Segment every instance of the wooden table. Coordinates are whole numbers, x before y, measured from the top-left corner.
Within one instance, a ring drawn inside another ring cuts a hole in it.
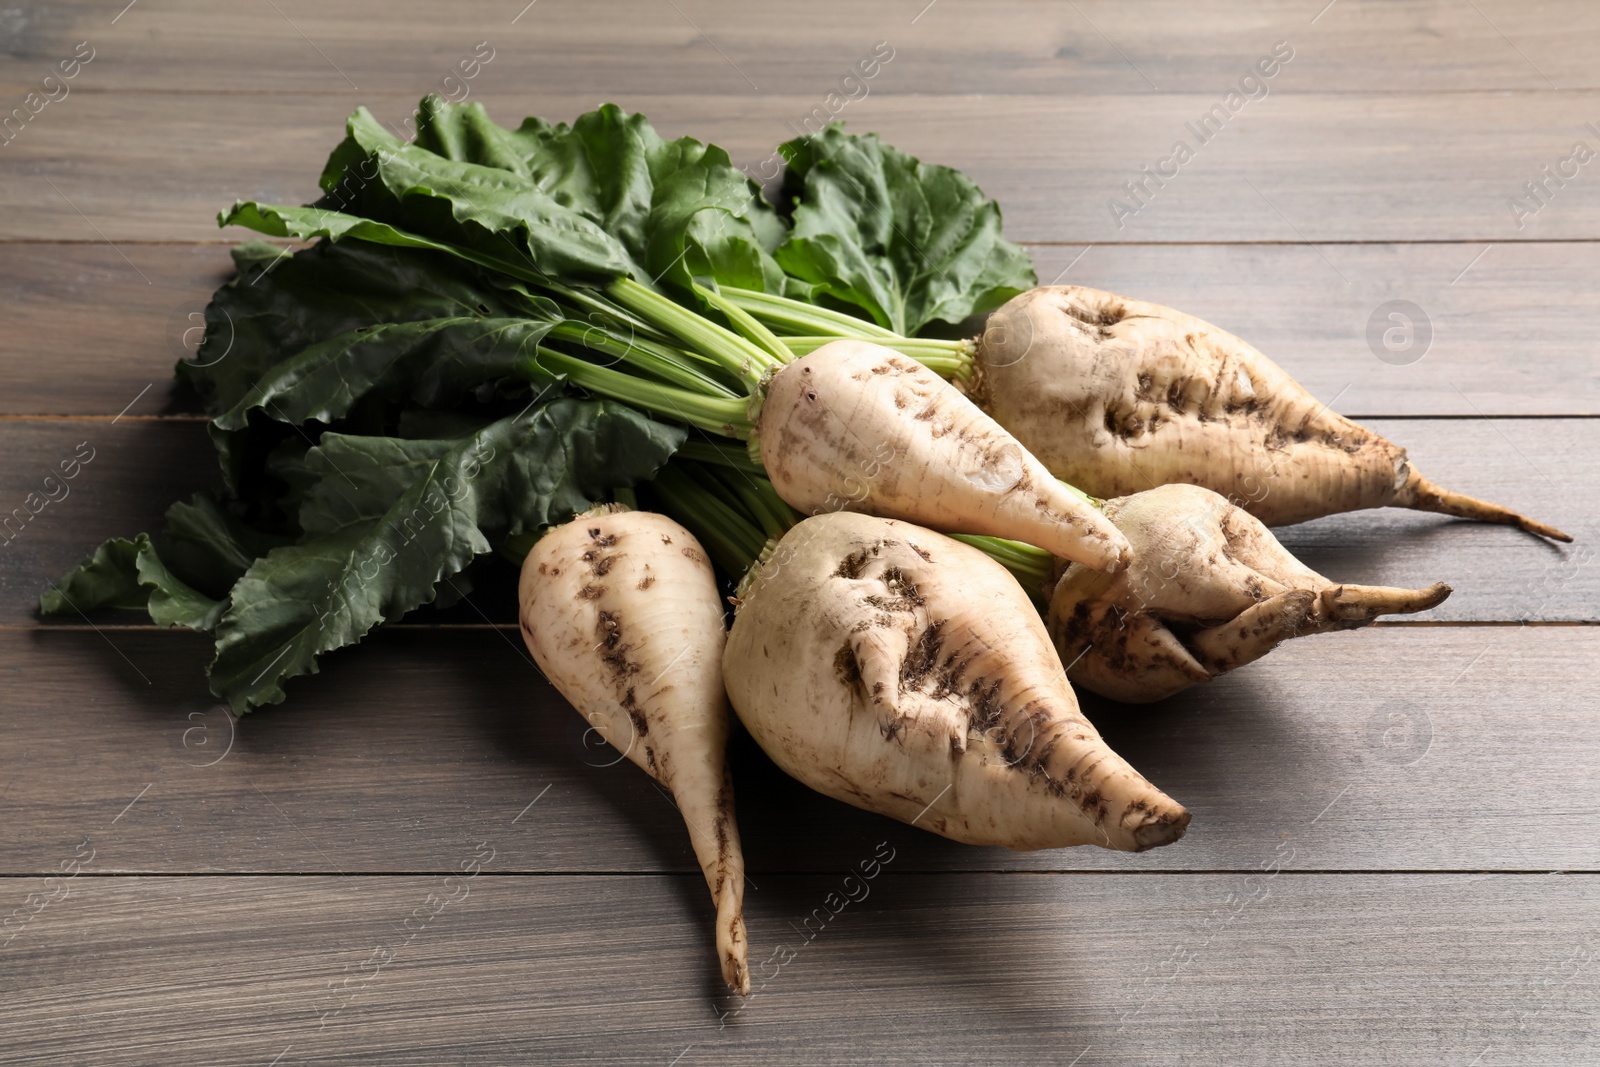
[[[1281,0],[1265,3],[835,2],[780,8],[681,0],[624,4],[265,1],[87,0],[0,8],[0,108],[56,93],[1,146],[0,514],[22,505],[63,457],[93,449],[78,478],[0,550],[0,912],[29,915],[0,950],[0,1060],[7,1064],[896,1063],[1555,1065],[1600,1063],[1600,725],[1599,536],[1600,532],[1600,162],[1574,159],[1575,143],[1600,152],[1600,7],[1585,2]],[[663,132],[713,138],[754,169],[823,108],[922,157],[963,167],[1005,205],[1009,234],[1030,244],[1042,279],[1095,285],[1184,308],[1252,340],[1328,403],[1403,443],[1436,481],[1521,508],[1578,536],[1564,549],[1512,532],[1393,510],[1332,518],[1282,532],[1309,564],[1347,581],[1454,585],[1456,596],[1425,618],[1298,642],[1211,686],[1146,710],[1084,702],[1116,748],[1195,813],[1185,841],[1145,856],[1083,850],[1025,855],[963,847],[806,793],[742,740],[735,751],[756,994],[743,1003],[717,994],[709,905],[675,809],[633,766],[584,748],[580,724],[524,657],[501,590],[444,624],[395,627],[291,685],[289,703],[233,724],[205,692],[206,640],[117,619],[41,624],[35,597],[103,537],[153,528],[166,504],[215,480],[201,420],[168,399],[171,365],[230,261],[213,216],[237,197],[302,202],[355,104],[399,123],[424,92],[468,91],[504,123],[529,113],[565,119],[606,99],[649,114]],[[866,898],[805,927],[850,869],[879,852],[893,855]],[[482,41],[493,56],[468,83],[445,78]],[[1410,301],[1412,333],[1381,338],[1394,300]],[[484,862],[462,897],[444,878],[475,857]],[[1275,48],[1292,57],[1227,99]],[[872,80],[845,82],[858,61],[889,50]],[[45,875],[80,870],[42,911]],[[45,73],[85,55],[65,94]],[[1203,144],[1187,124],[1215,116]]]

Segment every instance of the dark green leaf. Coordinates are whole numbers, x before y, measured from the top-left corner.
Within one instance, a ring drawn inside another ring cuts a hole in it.
[[[422,441],[329,433],[306,457],[307,469],[319,478],[302,503],[301,522],[308,535],[302,544],[276,549],[254,564],[232,591],[231,604],[218,627],[217,656],[211,667],[212,690],[242,712],[250,706],[281,701],[285,679],[316,670],[317,655],[357,641],[375,625],[433,601],[441,587],[492,544],[489,539],[567,518],[617,487],[648,479],[683,441],[685,431],[656,422],[626,406],[607,401],[561,399],[519,416],[501,419],[462,439]]]
[[[230,492],[244,492],[257,462],[282,439],[249,417],[258,410],[274,421],[298,427],[311,422],[332,423],[347,416],[357,404],[376,401],[403,402],[428,407],[447,407],[461,403],[481,388],[509,378],[543,393],[560,380],[537,364],[537,345],[551,329],[551,323],[519,318],[456,318],[380,324],[360,328],[309,347],[263,371],[247,392],[232,408],[218,415],[209,428]]]
[[[210,598],[192,588],[170,572],[147,540],[139,549],[136,561],[138,577],[141,584],[149,589],[148,610],[152,620],[158,625],[169,627],[177,626],[208,632],[214,629],[226,606],[226,601]]]
[[[758,187],[734,166],[724,150],[687,137],[663,141],[641,114],[629,114],[612,104],[580,116],[570,127],[529,120],[517,133],[517,142],[531,146],[522,164],[534,182],[597,223],[621,242],[636,266],[633,277],[644,282],[666,280],[685,290],[691,277],[708,274],[721,283],[750,288],[776,287],[782,284],[781,272],[768,253],[783,228],[774,211],[761,199]],[[431,125],[440,126],[477,105],[438,111]]]
[[[549,123],[536,117],[525,118],[519,130],[509,130],[492,121],[480,103],[450,104],[435,94],[422,99],[418,111],[420,119],[414,144],[444,158],[507,170],[524,177],[530,177],[527,161],[553,129]],[[325,178],[323,188],[333,189],[338,179],[330,182]],[[339,178],[349,169],[340,165]],[[546,190],[557,195],[555,190],[546,185]],[[336,169],[331,160],[329,171]],[[363,151],[358,158],[366,159]]]
[[[835,300],[862,309],[880,325],[911,336],[933,321],[955,323],[990,310],[1037,283],[1027,252],[1002,238],[1000,209],[963,173],[947,167],[925,164],[882,143],[875,135],[849,136],[837,122],[813,137],[794,140],[782,147],[789,164],[785,189],[796,197],[791,234],[774,254],[785,270]]]
[[[40,610],[43,615],[77,614],[107,609],[145,609],[150,592],[139,583],[136,560],[140,548],[149,543],[147,535],[140,533],[135,540],[113,539],[102,543],[71,572],[55,583],[40,597]]]
[[[41,597],[41,612],[46,615],[87,613],[108,608],[147,609],[156,624],[203,630],[213,629],[225,605],[198,592],[173,575],[162,562],[146,534],[139,534],[134,540],[114,539],[101,544],[94,553]]]
[[[300,207],[265,205],[255,202],[237,201],[232,208],[218,215],[219,226],[240,225],[271,236],[308,240],[324,237],[334,242],[347,237],[389,246],[424,249],[458,255],[459,251],[448,244],[398,229],[385,223],[314,206]]]
[[[610,490],[647,478],[686,440],[686,431],[656,421],[630,407],[613,401],[562,398],[545,405],[534,416],[510,455],[497,454],[491,437],[479,462],[489,470],[476,501],[476,525],[492,539],[562,521],[610,494]],[[307,469],[320,478],[303,499],[300,521],[308,535],[323,536],[380,519],[391,514],[395,499],[432,475],[443,459],[461,447],[461,439],[401,439],[328,433],[307,458]],[[489,426],[467,439],[477,439],[494,428]],[[457,485],[445,484],[447,494],[456,495]]]
[[[269,535],[249,526],[227,511],[210,495],[201,493],[186,501],[175,502],[166,512],[164,534],[160,542],[161,556],[173,573],[201,592],[220,599],[259,557],[287,542],[286,538]]]
[[[347,140],[335,151],[324,174],[324,207],[354,210],[474,251],[567,280],[602,281],[623,273],[645,284],[669,283],[684,291],[696,274],[741,287],[781,289],[785,281],[770,253],[782,231],[782,222],[722,149],[687,138],[664,142],[643,117],[610,105],[582,115],[570,126],[529,118],[515,132],[495,125],[478,103],[455,105],[431,97],[423,100],[417,143],[404,146],[362,109],[349,119]]]
[[[483,383],[511,376],[543,388],[560,380],[537,364],[537,347],[553,324],[521,318],[456,317],[365,326],[313,345],[266,370],[234,407],[216,416],[215,425],[224,430],[243,430],[250,412],[261,409],[277,421],[298,424],[313,420],[330,423],[346,415],[357,402],[369,396],[430,407],[455,405]]]
[[[178,362],[177,374],[197,388],[208,413],[215,415],[237,404],[267,369],[320,341],[376,324],[458,316],[509,317],[519,312],[526,300],[477,279],[478,269],[436,252],[357,241],[326,242],[295,252],[254,240],[232,250],[238,274],[216,292],[205,313],[205,339],[193,358]]]
[[[320,206],[337,214],[348,208],[399,227],[510,266],[509,272],[518,276],[541,275],[569,280],[605,281],[634,269],[618,240],[592,220],[547,193],[525,175],[499,167],[447,158],[397,139],[361,107],[347,121],[347,139],[335,152],[323,177],[326,194]]]

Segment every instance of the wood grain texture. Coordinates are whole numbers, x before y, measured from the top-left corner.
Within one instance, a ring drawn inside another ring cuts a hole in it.
[[[170,401],[174,362],[193,354],[204,332],[203,312],[214,290],[233,275],[232,263],[226,246],[143,246],[126,250],[137,257],[143,277],[106,243],[81,244],[0,244],[0,296],[7,304],[7,328],[0,332],[0,415],[117,415],[148,386],[152,387],[129,412],[132,416],[186,410]]]
[[[823,923],[845,877],[767,878],[747,895],[755,994],[743,1004],[708,996],[715,961],[708,945],[709,911],[691,878],[514,878],[486,872],[453,883],[436,877],[316,878],[78,878],[5,949],[8,1063],[127,1062],[438,1064],[545,1063],[693,1064],[1048,1063],[1099,1065],[1438,1064],[1591,1064],[1600,878],[1592,876],[1229,876],[921,877],[899,873],[897,857]],[[4,885],[18,899],[38,882]]]
[[[206,640],[189,634],[84,629],[0,633],[0,671],[10,695],[0,729],[8,776],[0,802],[0,875],[48,872],[86,835],[95,843],[97,871],[312,872],[449,871],[477,836],[494,832],[501,870],[548,872],[696,871],[680,816],[648,778],[595,738],[527,660],[513,630],[392,630],[325,659],[320,675],[290,682],[290,701],[232,724],[205,691]],[[1588,627],[1393,627],[1291,641],[1261,662],[1155,707],[1130,709],[1080,694],[1085,710],[1123,757],[1194,813],[1184,841],[1138,856],[1087,848],[1024,853],[964,846],[821,797],[781,774],[745,736],[733,746],[739,820],[753,882],[763,886],[766,871],[838,871],[879,840],[891,841],[907,870],[1248,871],[1277,856],[1292,870],[1600,870],[1600,777],[1593,772],[1600,725],[1600,630]]]
[[[1534,215],[1519,220],[1508,201],[1583,138],[1596,150],[1600,141],[1583,123],[1600,118],[1600,96],[1591,91],[1475,92],[1437,94],[1319,93],[1273,95],[1243,109],[1202,146],[1189,134],[1194,156],[1131,218],[1118,219],[1110,206],[1142,168],[1168,156],[1186,126],[1219,101],[1222,89],[1209,94],[924,97],[877,94],[856,103],[850,122],[923,159],[961,167],[1005,207],[1008,234],[1015,240],[1046,242],[1600,239],[1600,183],[1583,167]],[[75,94],[39,114],[0,154],[0,188],[5,189],[0,239],[159,241],[215,239],[215,213],[240,198],[299,204],[318,195],[314,182],[353,108],[364,103],[385,124],[401,124],[413,113],[426,81],[413,93],[370,92],[335,84],[314,95],[173,94],[145,91]],[[664,135],[691,134],[724,145],[738,162],[757,170],[816,103],[812,96],[730,96],[690,88],[670,95],[616,93],[616,103],[648,114]],[[513,126],[526,113],[567,120],[599,101],[540,83],[490,98],[490,113]],[[137,265],[137,247],[122,251]]]
[[[1457,591],[1443,606],[1413,619],[1441,621],[1600,621],[1600,570],[1594,549],[1600,526],[1591,502],[1600,491],[1600,419],[1403,420],[1374,419],[1365,424],[1408,448],[1416,466],[1442,485],[1522,509],[1571,533],[1578,543],[1558,547],[1514,530],[1391,508],[1335,516],[1279,530],[1280,540],[1309,565],[1337,581],[1419,587],[1445,580]],[[0,539],[0,624],[28,625],[34,621],[38,592],[72,568],[104,538],[155,531],[168,504],[219,484],[213,454],[202,422],[129,418],[113,424],[110,419],[0,420],[10,462],[0,469],[0,518],[10,520]],[[438,621],[515,622],[512,585],[504,569],[501,581],[487,575],[475,600],[484,613],[460,605]],[[44,480],[85,441],[96,455],[66,487],[69,495],[30,516],[46,488]],[[139,403],[158,409],[163,400],[153,389]]]
[[[1533,242],[1495,245],[1449,244],[1305,246],[1300,245],[1032,246],[1041,281],[1094,286],[1180,308],[1235,333],[1262,349],[1313,392],[1351,415],[1600,415],[1600,361],[1595,355],[1591,326],[1600,316],[1600,243]],[[0,244],[0,292],[10,304],[9,328],[0,333],[0,415],[115,415],[147,385],[155,383],[133,414],[188,410],[169,398],[172,362],[194,351],[206,301],[232,270],[225,246],[141,246],[127,247],[149,284],[108,244]],[[1377,359],[1366,334],[1379,306],[1394,299],[1408,299],[1422,307],[1432,339],[1416,361],[1397,366]],[[1330,261],[1358,284],[1346,285]]]
[[[880,39],[894,46],[894,58],[870,84],[872,93],[959,95],[986,93],[1069,95],[1217,91],[1237,81],[1278,39],[1293,42],[1297,57],[1273,91],[1374,91],[1530,90],[1596,88],[1595,71],[1578,57],[1600,48],[1600,13],[1580,0],[1524,7],[1507,0],[1482,0],[1475,6],[1418,0],[1342,0],[1329,10],[1297,0],[1204,3],[1022,0],[970,3],[919,0],[867,5],[839,0],[816,0],[801,19],[782,6],[676,0],[676,4],[542,0],[535,6],[484,0],[454,3],[449,26],[439,26],[434,7],[420,0],[387,4],[382,19],[351,6],[295,0],[228,11],[196,0],[140,4],[114,23],[119,8],[79,1],[18,9],[7,18],[14,43],[0,63],[0,84],[24,89],[82,38],[98,48],[84,92],[141,90],[312,93],[357,85],[370,92],[462,91],[443,79],[480,39],[492,43],[495,58],[466,86],[479,96],[555,85],[590,96],[680,90],[746,95],[799,94],[823,98]]]

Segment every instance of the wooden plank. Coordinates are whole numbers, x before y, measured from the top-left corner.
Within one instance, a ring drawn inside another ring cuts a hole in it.
[[[192,410],[171,400],[173,363],[194,353],[204,331],[203,312],[214,290],[233,274],[232,260],[224,246],[145,246],[127,249],[137,258],[143,278],[109,244],[0,244],[0,291],[8,306],[7,330],[0,331],[0,414],[97,415],[116,416],[147,386],[153,387],[129,413],[139,415]]]
[[[1187,130],[1222,94],[942,97],[874,95],[860,101],[850,121],[923,158],[961,167],[1004,205],[1012,238],[1039,242],[1600,239],[1600,184],[1581,169],[1535,214],[1519,217],[1509,202],[1582,139],[1600,142],[1583,124],[1600,114],[1600,99],[1590,90],[1533,93],[1463,92],[1442,94],[1318,93],[1274,95],[1241,112],[1203,145]],[[159,241],[214,239],[214,214],[238,197],[298,203],[317,195],[315,180],[353,107],[366,103],[383,122],[401,124],[416,106],[415,96],[331,87],[314,95],[78,93],[39,115],[0,155],[5,210],[0,239]],[[649,114],[665,135],[689,133],[724,144],[739,162],[757,168],[792,131],[785,125],[815,106],[812,96],[710,96],[616,93],[617,103]],[[559,120],[593,107],[597,100],[536,80],[537,88],[493,94],[490,111],[508,123],[531,111]],[[1111,206],[1144,166],[1155,166],[1186,136],[1195,155],[1132,217],[1118,217]],[[137,265],[139,249],[122,250]]]
[[[1592,1063],[1599,879],[1592,876],[1189,876],[919,877],[900,873],[895,859],[808,939],[801,924],[843,887],[842,871],[823,878],[768,878],[746,897],[757,992],[745,1002],[708,994],[714,980],[704,888],[689,878],[470,878],[79,878],[6,949],[8,1062],[295,1064],[327,1059],[390,1064],[570,1063],[597,1057],[618,1064],[922,1063],[1131,1065],[1402,1064]],[[6,886],[13,898],[40,887],[31,881]]]
[[[1041,281],[1095,286],[1181,308],[1237,333],[1273,357],[1312,391],[1352,415],[1600,414],[1600,365],[1592,350],[1592,324],[1600,314],[1600,243],[1535,242],[1497,245],[1433,244],[1310,247],[1301,245],[1101,246],[1032,246]],[[188,410],[168,395],[171,366],[198,344],[201,310],[232,268],[225,247],[141,246],[128,248],[150,285],[107,244],[0,244],[0,288],[14,311],[0,342],[0,414],[39,415],[116,414],[147,384],[155,383],[135,413]],[[1432,340],[1415,362],[1382,362],[1368,344],[1367,329],[1380,304],[1408,298],[1423,308]],[[1361,285],[1347,287],[1328,262],[1334,262]]]
[[[98,50],[80,83],[83,92],[136,90],[316,92],[358,85],[366,92],[504,93],[534,84],[557,85],[598,98],[620,92],[651,93],[666,85],[734,95],[803,94],[822,99],[880,39],[894,47],[893,59],[867,87],[876,94],[1086,94],[1226,91],[1281,39],[1292,43],[1296,55],[1272,90],[1405,90],[1594,88],[1593,68],[1579,58],[1600,46],[1600,15],[1579,0],[1523,8],[1501,0],[1473,5],[1345,0],[1329,11],[1295,0],[1255,4],[1158,2],[1131,7],[1104,0],[1065,4],[1034,0],[926,6],[925,1],[883,6],[819,0],[799,19],[789,10],[691,0],[678,3],[540,4],[537,9],[480,0],[455,4],[447,27],[422,0],[393,2],[377,20],[360,5],[289,0],[277,6],[219,8],[194,0],[142,5],[112,22],[118,12],[81,0],[18,12],[13,53],[0,61],[0,83],[25,90],[84,37]],[[493,59],[470,80],[444,81],[480,39],[491,44]]]
[[[32,632],[0,629],[0,675],[9,679],[0,745],[9,755],[0,805],[0,875],[47,872],[83,838],[92,840],[98,872],[297,872],[448,871],[478,837],[493,831],[501,870],[552,872],[696,871],[678,812],[642,772],[605,746],[585,745],[585,724],[541,679],[509,631],[396,630],[325,659],[322,674],[291,683],[288,703],[233,724],[205,692],[206,641],[191,634],[81,629]],[[1153,708],[1128,708],[1085,696],[1081,702],[1115,749],[1194,813],[1189,835],[1177,845],[1136,856],[1088,848],[1029,853],[967,847],[823,798],[781,774],[745,736],[733,746],[739,819],[754,883],[773,871],[830,871],[850,866],[854,854],[887,839],[910,870],[1249,871],[1276,857],[1295,870],[1600,870],[1600,779],[1592,769],[1600,734],[1600,630],[1587,627],[1394,627],[1292,641],[1261,662]]]
[[[1282,540],[1308,564],[1338,581],[1417,586],[1445,580],[1457,591],[1443,606],[1417,618],[1438,621],[1600,621],[1600,571],[1592,545],[1600,538],[1600,521],[1590,503],[1600,491],[1600,421],[1588,419],[1375,420],[1366,424],[1407,447],[1416,466],[1443,485],[1513,506],[1565,529],[1579,540],[1572,546],[1554,546],[1508,528],[1481,525],[1393,508],[1335,516],[1279,531]],[[0,423],[10,461],[0,472],[0,518],[10,519],[0,546],[0,624],[31,624],[39,591],[73,567],[104,538],[156,530],[169,503],[218,484],[212,452],[201,422],[120,419],[7,420]],[[486,585],[479,601],[486,616],[466,608],[454,608],[450,620],[515,622],[511,599]],[[74,480],[56,487],[59,502],[47,502],[45,480],[82,445],[96,451]],[[139,403],[160,406],[150,393]]]

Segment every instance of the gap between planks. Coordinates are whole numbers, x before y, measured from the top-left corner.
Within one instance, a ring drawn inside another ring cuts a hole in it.
[[[1222,239],[1205,239],[1172,241],[1099,239],[1088,241],[1079,239],[1043,240],[1020,239],[1013,243],[1025,248],[1079,247],[1086,245],[1117,247],[1302,247],[1388,245],[1396,246],[1435,245],[1600,244],[1600,237],[1497,237],[1418,238],[1331,238],[1322,240]],[[236,240],[221,238],[211,240],[128,238],[119,239],[117,245],[140,247],[232,248],[248,238],[242,236]],[[0,247],[8,245],[105,245],[103,239],[55,237],[0,237]],[[309,247],[313,242],[272,241],[263,235],[257,239],[287,247]]]
[[[1529,85],[1492,88],[1462,86],[1443,88],[1402,87],[1377,89],[1343,89],[1332,87],[1311,89],[1273,88],[1271,95],[1307,97],[1443,97],[1463,95],[1486,96],[1552,96],[1600,93],[1600,86],[1553,87]],[[324,89],[228,89],[224,87],[174,88],[115,86],[82,86],[70,91],[88,96],[113,96],[131,94],[177,97],[211,98],[216,96],[313,98],[328,95]],[[1060,90],[1047,88],[1036,90],[1008,89],[997,92],[943,92],[872,90],[873,94],[904,100],[928,100],[933,101],[990,96],[1055,98],[1064,95]],[[1130,84],[1111,94],[1119,97],[1170,98],[1204,98],[1208,93],[1196,88],[1142,91]],[[19,82],[14,84],[0,83],[0,91],[13,91],[20,94],[33,90],[36,82]],[[656,91],[647,95],[660,99],[679,97],[698,98],[705,93]],[[392,87],[372,90],[373,95],[400,92]]]
[[[1223,876],[1260,871],[1256,866],[1231,868],[1169,868],[1144,870],[963,868],[946,870],[928,869],[896,869],[895,876],[935,878],[980,875],[1077,877]],[[449,868],[381,871],[160,871],[154,870],[80,871],[74,879],[168,878],[367,878],[432,877]],[[1581,868],[1553,870],[1537,869],[1402,868],[1314,868],[1294,869],[1281,867],[1276,876],[1462,876],[1493,877],[1508,876],[1548,878],[1558,876],[1590,877],[1600,874],[1600,869]],[[473,877],[494,879],[513,878],[666,878],[703,880],[704,874],[697,870],[624,871],[616,870],[566,870],[492,871],[485,869]],[[837,869],[796,870],[766,870],[767,877],[796,878],[817,878],[837,876]],[[0,872],[0,881],[43,877],[40,873]]]

